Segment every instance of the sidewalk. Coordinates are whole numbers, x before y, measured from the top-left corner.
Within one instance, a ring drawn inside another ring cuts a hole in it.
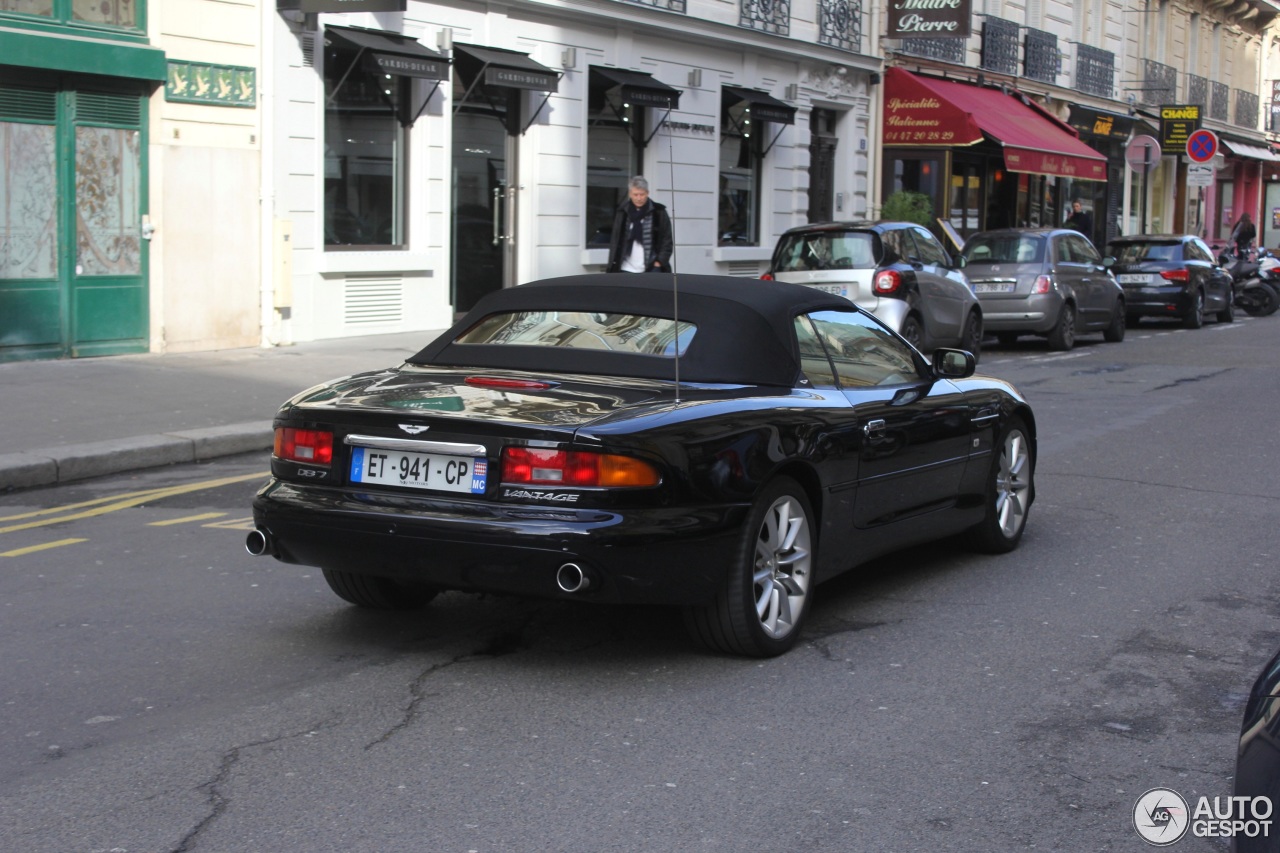
[[[0,364],[0,491],[53,484],[130,470],[266,449],[272,446],[271,419],[280,404],[301,390],[339,376],[397,365],[435,337],[439,331],[422,331],[309,342],[270,349],[254,348],[162,355],[151,354],[7,363]]]

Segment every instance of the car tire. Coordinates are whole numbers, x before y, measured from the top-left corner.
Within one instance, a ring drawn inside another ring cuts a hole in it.
[[[433,587],[401,582],[382,577],[328,569],[323,569],[323,575],[331,590],[342,599],[357,606],[379,610],[413,610],[426,606],[439,592]]]
[[[1183,318],[1183,327],[1189,329],[1198,329],[1202,327],[1203,323],[1204,295],[1198,288],[1194,296],[1194,300],[1190,309]]]
[[[923,326],[918,318],[915,314],[908,314],[904,319],[900,331],[900,335],[909,343],[918,350],[923,352],[924,340],[924,330]]]
[[[1126,314],[1122,302],[1117,302],[1110,324],[1104,331],[1103,335],[1106,342],[1114,343],[1123,342],[1126,330]]]
[[[984,519],[968,531],[969,543],[979,550],[989,553],[1006,553],[1017,547],[1023,535],[1030,506],[1034,496],[1034,473],[1035,461],[1028,429],[1022,418],[1012,417],[1000,434],[998,445],[992,459],[984,498],[986,510]]]
[[[1050,350],[1065,351],[1070,350],[1074,346],[1075,334],[1075,310],[1073,305],[1066,303],[1062,308],[1057,323],[1047,336]]]
[[[976,311],[971,311],[966,320],[962,336],[961,347],[969,351],[974,357],[975,363],[980,360],[983,337],[982,319]]]
[[[1015,332],[1001,332],[996,335],[997,339],[1001,346],[1011,346],[1015,344],[1019,338],[1019,334]]]
[[[1234,322],[1234,312],[1231,295],[1228,294],[1223,308],[1215,316],[1218,323],[1230,323]]]
[[[817,551],[817,527],[808,497],[802,487],[790,478],[778,477],[763,490],[751,509],[730,571],[716,597],[707,604],[685,609],[686,626],[694,639],[713,651],[752,657],[772,657],[786,652],[796,644],[812,598]]]

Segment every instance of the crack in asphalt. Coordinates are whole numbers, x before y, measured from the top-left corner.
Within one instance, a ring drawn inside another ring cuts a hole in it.
[[[367,751],[386,743],[397,734],[412,725],[419,716],[422,703],[431,695],[424,691],[424,684],[436,674],[457,664],[482,659],[492,659],[521,651],[529,645],[524,635],[537,614],[535,613],[513,628],[499,632],[491,637],[478,649],[461,653],[449,660],[432,665],[415,677],[409,685],[410,698],[399,720],[376,738],[365,745],[363,750]]]
[[[1150,391],[1157,391],[1177,387],[1181,385],[1207,380],[1232,372],[1232,369],[1227,368],[1215,372],[1196,376],[1180,378],[1173,381],[1173,382],[1153,387]]]
[[[210,780],[197,786],[197,790],[207,792],[207,800],[210,806],[210,813],[196,823],[180,840],[177,846],[172,849],[171,853],[187,853],[206,829],[225,812],[229,804],[228,798],[223,795],[221,788],[240,759],[242,751],[261,746],[277,743],[299,737],[310,736],[329,724],[308,727],[304,730],[248,743],[233,747],[222,755],[217,771]]]

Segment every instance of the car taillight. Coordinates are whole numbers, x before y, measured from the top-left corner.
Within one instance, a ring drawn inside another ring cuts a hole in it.
[[[773,281],[775,276],[770,272],[766,272],[760,276],[761,280],[769,281]]]
[[[333,434],[329,431],[288,428],[275,428],[273,454],[278,458],[283,460],[327,465],[332,462],[333,450]]]
[[[1190,280],[1190,274],[1188,269],[1179,269],[1175,270],[1166,270],[1160,272],[1160,276],[1167,280],[1179,282],[1185,282]]]
[[[1033,294],[1042,294],[1049,293],[1053,288],[1052,279],[1046,275],[1039,275],[1034,283],[1031,292]]]
[[[902,285],[902,277],[897,271],[891,270],[886,270],[877,273],[874,279],[873,286],[874,292],[880,295],[892,295],[898,292]]]
[[[522,447],[507,447],[502,450],[501,480],[505,484],[550,485],[581,487],[644,487],[657,485],[660,480],[657,470],[644,461],[625,456],[584,451],[569,451]]]

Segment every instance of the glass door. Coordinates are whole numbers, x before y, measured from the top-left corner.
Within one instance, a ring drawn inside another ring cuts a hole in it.
[[[454,115],[452,243],[452,297],[456,312],[469,310],[482,295],[508,285],[514,241],[515,184],[508,165],[514,161],[514,137],[509,135],[501,118],[487,109],[473,109],[464,106]]]

